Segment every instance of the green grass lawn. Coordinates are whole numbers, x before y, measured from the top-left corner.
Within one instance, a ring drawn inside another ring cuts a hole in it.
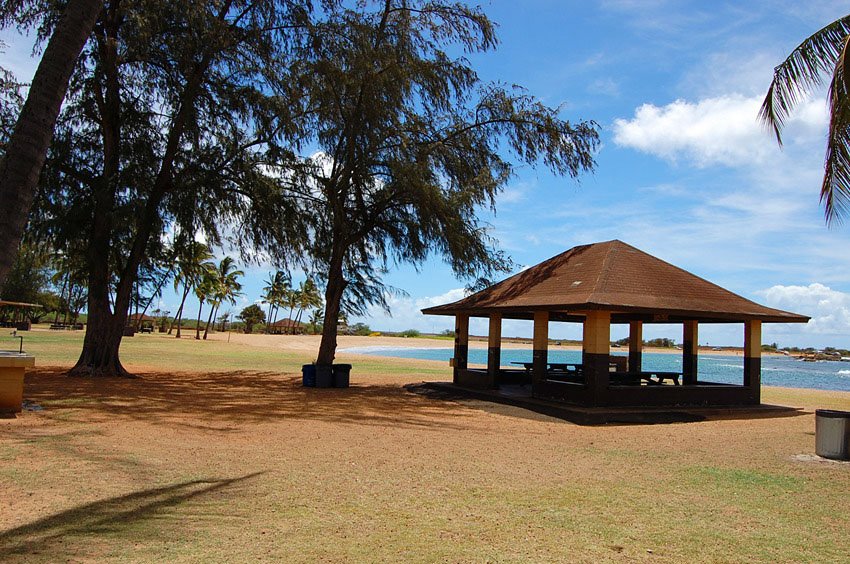
[[[510,407],[479,402],[440,401],[406,393],[403,383],[449,377],[446,364],[412,360],[342,356],[355,365],[350,390],[305,390],[298,385],[300,366],[314,354],[232,343],[140,335],[124,340],[122,359],[141,379],[77,379],[61,375],[79,353],[82,333],[32,331],[23,342],[41,368],[27,377],[25,396],[45,409],[0,421],[0,560],[27,562],[87,561],[380,562],[844,562],[850,521],[850,464],[813,460],[814,407],[850,408],[850,393],[764,388],[765,401],[805,407],[806,413],[794,417],[716,420],[688,424],[582,427]]]

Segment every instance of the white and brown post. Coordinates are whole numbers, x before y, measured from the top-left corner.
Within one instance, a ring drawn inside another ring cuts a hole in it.
[[[683,385],[693,385],[697,384],[698,378],[698,322],[695,320],[686,320],[683,324]]]
[[[533,318],[533,346],[532,369],[532,384],[545,380],[547,376],[548,354],[548,333],[549,315],[548,311],[535,311]]]
[[[465,314],[457,314],[455,318],[455,332],[454,355],[452,364],[453,368],[453,379],[455,385],[459,384],[459,372],[467,370],[468,362],[469,321],[469,315]]]
[[[588,311],[583,326],[583,370],[593,405],[603,405],[606,401],[610,379],[609,375],[610,351],[610,327],[611,313],[606,311]]]
[[[501,339],[502,317],[502,313],[492,313],[489,317],[488,350],[488,361],[487,370],[489,387],[494,388],[498,388],[501,362]]]
[[[643,338],[642,327],[643,323],[640,321],[632,321],[629,325],[629,345],[628,372],[638,373],[642,371],[642,358]]]
[[[744,386],[749,388],[749,398],[752,403],[756,404],[760,404],[761,370],[761,326],[762,322],[758,320],[745,321],[744,328],[744,375],[743,382]]]

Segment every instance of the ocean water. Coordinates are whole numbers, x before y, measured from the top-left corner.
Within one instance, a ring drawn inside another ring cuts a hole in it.
[[[827,390],[850,391],[850,362],[821,361],[817,362],[807,362],[784,356],[764,356],[762,360],[762,385]],[[699,357],[698,371],[700,380],[737,384],[741,384],[743,376],[743,356],[704,355]],[[345,349],[346,352],[371,355],[431,360],[448,361],[453,355],[453,348],[362,347]],[[679,354],[643,353],[643,369],[673,372],[681,372],[682,360]],[[529,349],[501,349],[501,363],[506,366],[514,362],[531,362],[533,352]],[[549,350],[548,361],[554,363],[581,363],[581,351]],[[469,367],[485,367],[487,360],[487,351],[483,349],[469,349]],[[625,352],[614,354],[626,356]]]

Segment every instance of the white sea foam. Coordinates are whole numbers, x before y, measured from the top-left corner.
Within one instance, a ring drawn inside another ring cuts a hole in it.
[[[842,375],[850,375],[850,370],[839,370],[837,373],[837,374]]]

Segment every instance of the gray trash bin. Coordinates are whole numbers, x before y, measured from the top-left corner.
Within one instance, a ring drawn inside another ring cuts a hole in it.
[[[829,410],[816,410],[816,454],[821,457],[842,460],[850,460],[850,412],[845,411]]]

